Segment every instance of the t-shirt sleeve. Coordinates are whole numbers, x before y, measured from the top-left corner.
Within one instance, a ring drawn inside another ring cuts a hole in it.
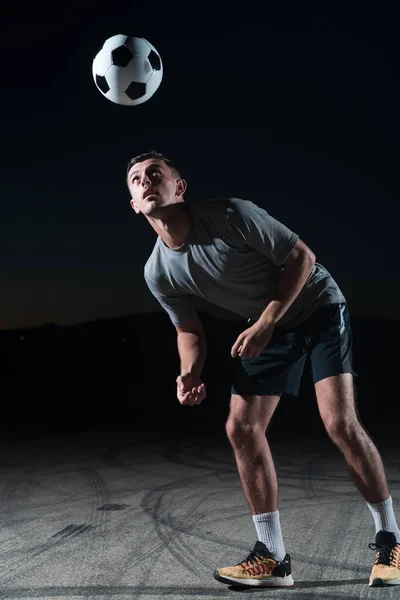
[[[180,293],[160,283],[153,280],[145,271],[144,276],[148,288],[163,308],[168,314],[173,324],[178,326],[182,326],[196,315],[196,310],[192,299],[190,295]]]
[[[232,221],[247,245],[264,255],[276,265],[281,266],[285,261],[298,240],[299,236],[283,224],[274,218],[264,209],[250,201],[238,199],[231,199],[231,206],[230,217]]]

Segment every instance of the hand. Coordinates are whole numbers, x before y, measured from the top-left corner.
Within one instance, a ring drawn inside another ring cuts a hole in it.
[[[199,405],[206,396],[206,385],[201,381],[200,377],[191,373],[183,373],[177,377],[176,381],[177,383],[177,397],[182,405]]]
[[[231,356],[235,358],[238,354],[242,358],[249,358],[258,357],[263,349],[267,346],[272,336],[274,330],[275,324],[257,321],[252,326],[241,333],[237,339],[231,350]]]

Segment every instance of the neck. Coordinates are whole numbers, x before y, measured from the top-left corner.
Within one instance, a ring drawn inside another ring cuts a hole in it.
[[[184,243],[188,236],[190,229],[190,219],[187,207],[183,202],[169,207],[170,210],[167,211],[163,209],[164,214],[160,217],[147,217],[153,228],[167,246],[173,249],[179,248]]]

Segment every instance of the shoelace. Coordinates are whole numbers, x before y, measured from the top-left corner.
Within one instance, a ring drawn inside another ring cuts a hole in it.
[[[378,552],[378,554],[375,563],[376,564],[390,565],[393,558],[392,548],[386,545],[378,545],[374,543],[370,543],[369,548]]]
[[[249,563],[253,565],[255,565],[257,561],[257,559],[261,559],[266,557],[265,556],[259,553],[252,551],[250,553],[245,560],[241,561],[234,566],[240,566],[240,565]]]

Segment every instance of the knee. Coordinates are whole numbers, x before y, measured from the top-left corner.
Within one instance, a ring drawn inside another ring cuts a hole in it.
[[[325,427],[328,434],[334,443],[340,448],[351,446],[359,438],[363,431],[361,426],[357,419],[353,418],[347,418],[343,416],[333,416],[324,421]]]
[[[260,428],[256,425],[252,423],[242,420],[235,418],[229,418],[226,424],[226,432],[229,439],[233,447],[240,447],[247,444],[251,443],[258,437]]]

